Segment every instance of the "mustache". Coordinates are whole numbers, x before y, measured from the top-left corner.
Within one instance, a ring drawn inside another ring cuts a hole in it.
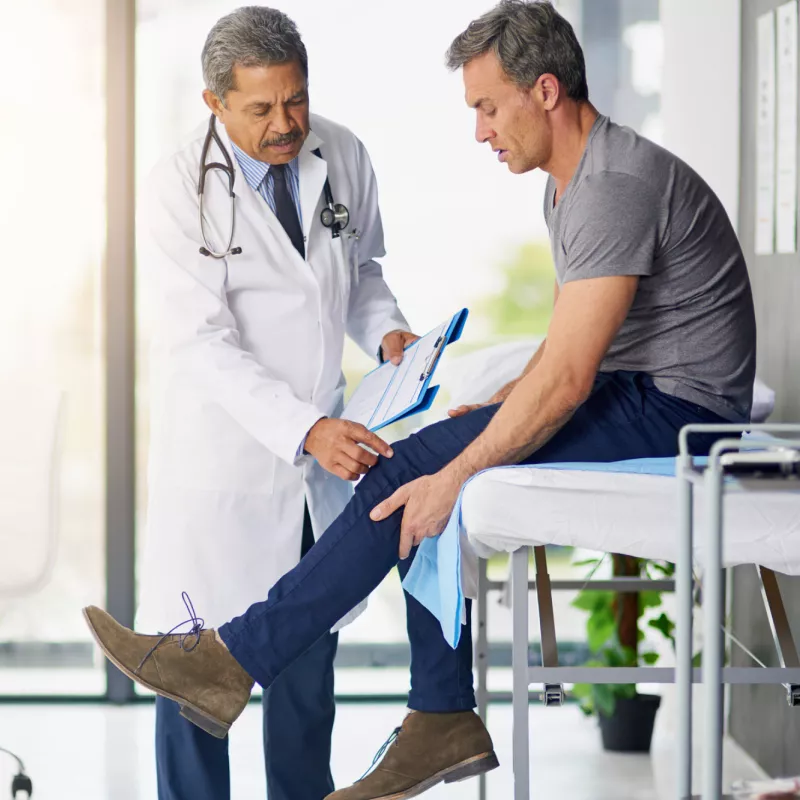
[[[285,146],[293,143],[299,140],[302,136],[302,131],[296,130],[289,133],[280,135],[279,136],[269,140],[263,140],[261,143],[261,148],[265,148],[275,146]]]

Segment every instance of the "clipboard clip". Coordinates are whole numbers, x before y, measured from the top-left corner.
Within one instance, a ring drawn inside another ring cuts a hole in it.
[[[441,352],[445,344],[445,335],[440,335],[436,341],[432,352],[426,359],[423,371],[420,375],[419,379],[421,383],[430,376]]]

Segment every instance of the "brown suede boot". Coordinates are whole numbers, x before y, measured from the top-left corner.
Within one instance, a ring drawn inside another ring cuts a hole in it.
[[[482,774],[499,766],[491,738],[480,717],[472,711],[448,713],[430,713],[413,711],[407,715],[401,728],[397,728],[376,758],[385,751],[382,761],[373,771],[350,787],[330,794],[325,800],[403,800],[417,796],[441,782],[452,783]]]
[[[203,630],[197,622],[190,633],[159,636],[140,635],[119,624],[106,612],[93,606],[83,609],[83,614],[96,641],[109,660],[130,678],[146,688],[180,704],[180,714],[216,738],[225,738],[231,725],[243,711],[249,700],[254,681],[217,639],[213,630]]]

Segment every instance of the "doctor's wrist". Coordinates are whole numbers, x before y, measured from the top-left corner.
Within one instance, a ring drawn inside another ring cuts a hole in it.
[[[317,420],[314,424],[309,430],[303,440],[301,446],[303,455],[313,455],[307,448],[307,444],[309,443],[309,439],[312,435],[312,432],[317,425],[321,422],[328,419],[326,415]]]

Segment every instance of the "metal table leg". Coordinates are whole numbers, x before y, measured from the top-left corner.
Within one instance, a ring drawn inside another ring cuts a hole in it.
[[[677,476],[680,523],[676,572],[677,625],[676,630],[676,689],[678,714],[676,748],[676,786],[677,800],[684,800],[692,796],[692,697],[693,683],[692,679],[693,637],[693,485],[682,474],[682,467],[689,464],[679,464]]]
[[[513,754],[514,800],[530,800],[529,732],[528,673],[528,648],[529,644],[528,617],[528,547],[523,547],[512,553],[512,607],[513,629],[512,656],[513,680]]]
[[[759,566],[758,571],[765,608],[773,636],[775,646],[781,667],[800,667],[800,661],[788,617],[778,583],[776,574],[770,569]],[[792,707],[800,706],[800,684],[787,683],[786,687],[788,704]]]
[[[475,660],[477,676],[477,684],[476,699],[478,713],[482,720],[487,724],[488,702],[488,688],[487,684],[488,662],[488,641],[487,618],[488,587],[487,562],[484,558],[478,560],[478,590],[476,614],[477,618],[477,633],[475,645]],[[487,795],[486,774],[482,773],[479,778],[479,800],[486,800]]]
[[[718,800],[722,792],[722,762],[723,688],[722,680],[723,644],[720,631],[723,623],[723,572],[722,568],[723,476],[714,446],[705,475],[705,490],[707,506],[707,521],[705,559],[706,574],[703,598],[704,612],[704,653],[703,657],[704,711],[704,752],[705,764],[702,800]]]
[[[548,571],[545,545],[533,547],[536,576],[536,587],[540,626],[540,637],[543,667],[558,667],[558,653],[554,617],[552,592],[550,579]],[[544,683],[543,699],[545,706],[558,706],[563,705],[564,699],[563,683]]]

